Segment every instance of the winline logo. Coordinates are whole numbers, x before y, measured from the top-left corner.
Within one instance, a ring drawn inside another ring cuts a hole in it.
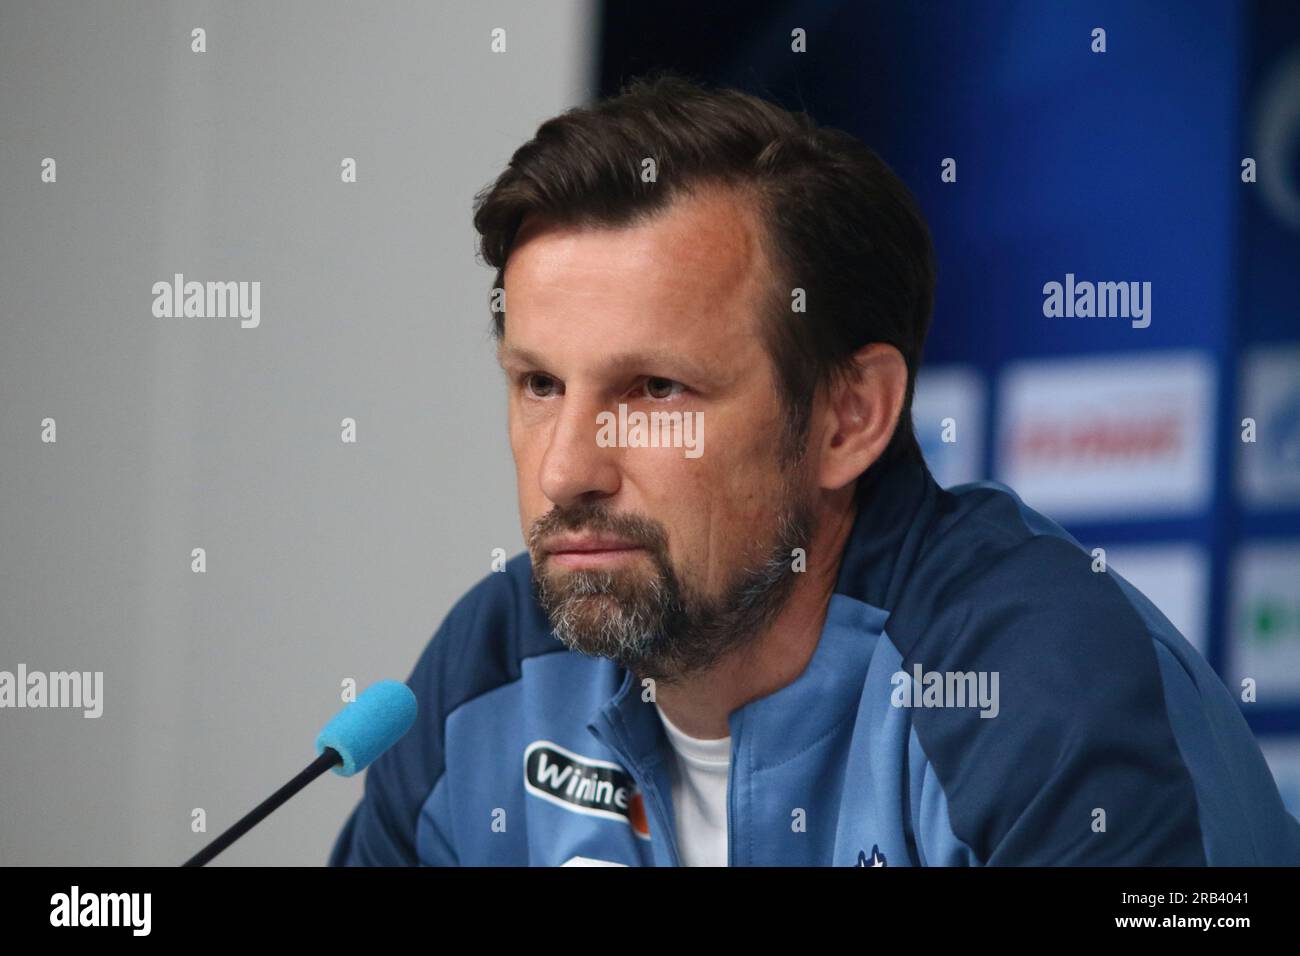
[[[638,837],[649,839],[649,830],[643,800],[631,775],[617,764],[576,754],[547,739],[531,742],[524,752],[524,779],[526,791],[568,811],[627,823]]]

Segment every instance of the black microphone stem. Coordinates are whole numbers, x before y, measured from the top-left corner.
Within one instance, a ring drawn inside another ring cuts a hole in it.
[[[204,865],[313,780],[343,760],[333,748],[327,747],[310,765],[223,833],[185,863],[181,867],[199,867]]]

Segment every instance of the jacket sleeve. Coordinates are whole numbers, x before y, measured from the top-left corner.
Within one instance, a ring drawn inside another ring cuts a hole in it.
[[[1042,536],[986,565],[965,587],[944,594],[937,613],[904,653],[905,671],[920,663],[926,670],[997,675],[1000,703],[995,716],[985,718],[972,708],[918,709],[914,726],[945,793],[952,834],[973,852],[974,861],[988,865],[1205,865],[1203,822],[1192,775],[1176,740],[1155,646],[1147,625],[1108,574],[1092,574],[1086,556],[1064,542]],[[1187,706],[1204,707],[1198,698]]]

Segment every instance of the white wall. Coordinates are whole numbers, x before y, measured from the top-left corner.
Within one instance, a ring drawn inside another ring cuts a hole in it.
[[[0,669],[104,671],[104,714],[96,720],[68,710],[0,709],[0,864],[174,864],[184,859],[311,761],[316,731],[340,706],[340,681],[404,678],[452,601],[488,571],[491,548],[522,549],[499,373],[492,359],[486,298],[493,274],[475,261],[470,202],[545,117],[593,97],[594,9],[587,3],[299,3],[0,3]],[[361,779],[321,778],[217,861],[228,864],[320,864],[361,789]],[[242,330],[238,319],[154,318],[152,284],[179,271],[192,280],[261,281],[261,326]],[[340,160],[357,158],[359,183],[340,183]],[[358,444],[341,443],[339,420],[357,418]],[[489,52],[490,29],[507,29],[507,53]],[[190,52],[190,30],[206,27],[208,52]],[[41,419],[57,419],[57,444],[41,443]],[[191,833],[192,808],[207,810],[208,833]],[[207,549],[207,573],[190,572],[193,547]],[[44,157],[57,160],[57,184],[39,180]]]

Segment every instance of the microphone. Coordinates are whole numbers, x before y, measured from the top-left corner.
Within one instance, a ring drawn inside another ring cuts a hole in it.
[[[182,865],[187,868],[203,866],[309,783],[329,769],[342,776],[351,776],[363,770],[404,735],[414,723],[418,707],[415,695],[406,684],[395,680],[384,680],[370,686],[326,724],[316,739],[315,746],[318,757],[305,769]]]

